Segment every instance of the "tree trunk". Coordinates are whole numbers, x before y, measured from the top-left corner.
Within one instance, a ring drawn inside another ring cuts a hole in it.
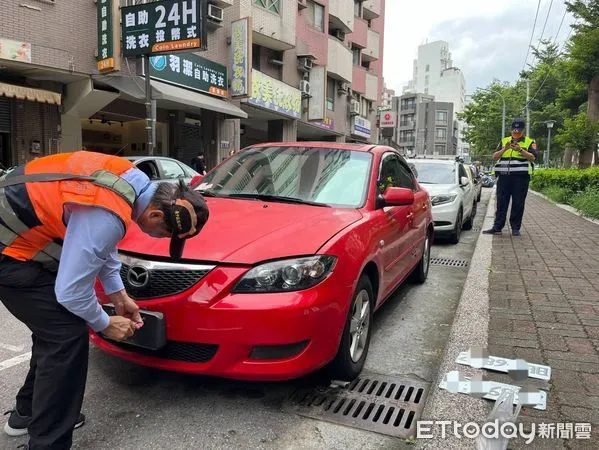
[[[587,119],[590,123],[595,124],[599,123],[599,74],[596,74],[589,84],[588,99]],[[590,148],[581,153],[580,160],[580,167],[585,168],[590,167],[594,159],[593,157],[596,150],[597,143],[593,142]]]
[[[569,168],[572,166],[573,152],[571,145],[567,145],[564,152],[563,162],[564,168]]]

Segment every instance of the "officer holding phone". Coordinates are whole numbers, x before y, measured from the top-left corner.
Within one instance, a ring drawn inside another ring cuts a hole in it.
[[[513,236],[519,236],[530,179],[534,169],[533,163],[537,157],[537,145],[535,140],[525,135],[525,121],[521,119],[515,119],[511,126],[511,136],[503,138],[493,155],[495,163],[492,173],[497,175],[497,205],[495,219],[493,227],[482,232],[486,234],[501,234],[506,222],[509,203],[511,198],[512,206],[510,216],[510,225]]]

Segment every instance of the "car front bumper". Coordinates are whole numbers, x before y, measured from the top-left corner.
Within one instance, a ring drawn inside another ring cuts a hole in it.
[[[440,234],[452,232],[454,230],[460,205],[458,198],[452,202],[433,206],[432,211],[435,232]]]

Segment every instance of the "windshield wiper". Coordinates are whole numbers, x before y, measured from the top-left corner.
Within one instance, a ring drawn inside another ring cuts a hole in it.
[[[280,196],[269,194],[263,194],[241,193],[233,193],[226,196],[233,198],[239,198],[256,199],[266,201],[281,202],[288,203],[301,204],[322,207],[329,207],[331,206],[322,203],[314,202],[300,199],[292,197]]]

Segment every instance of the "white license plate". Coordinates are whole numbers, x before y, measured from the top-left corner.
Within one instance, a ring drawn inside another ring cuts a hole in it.
[[[547,393],[543,391],[529,392],[519,392],[522,387],[486,380],[472,380],[466,377],[462,377],[458,371],[453,371],[446,374],[438,387],[453,393],[459,392],[464,394],[476,396],[491,400],[497,400],[504,389],[510,389],[515,391],[514,400],[514,405],[532,405],[534,409],[542,410],[546,410]]]
[[[551,377],[551,367],[527,362],[523,360],[515,360],[493,356],[489,356],[485,358],[478,357],[472,358],[470,351],[466,351],[459,354],[456,360],[457,363],[470,366],[478,369],[482,368],[484,369],[506,373],[510,371],[523,370],[528,370],[528,376],[531,378],[549,381]]]

